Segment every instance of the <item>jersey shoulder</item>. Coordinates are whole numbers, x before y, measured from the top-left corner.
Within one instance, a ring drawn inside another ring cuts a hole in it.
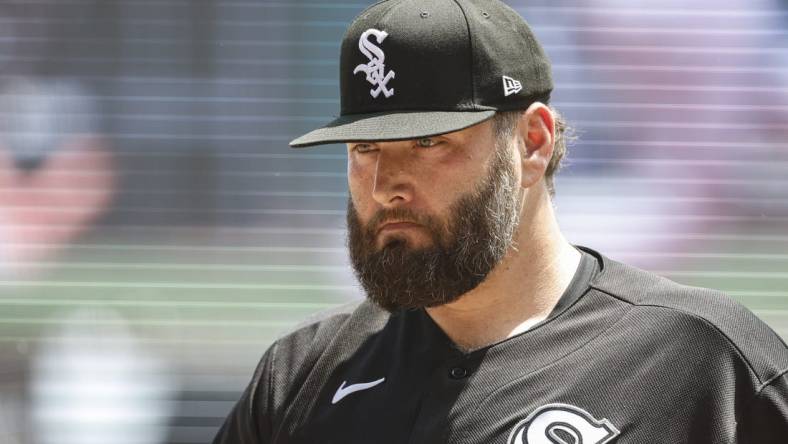
[[[656,310],[674,317],[690,318],[695,321],[692,325],[700,326],[712,334],[720,336],[735,349],[763,386],[788,371],[788,346],[771,328],[748,309],[721,291],[706,288],[683,285],[652,273],[599,255],[602,259],[602,268],[590,283],[591,287],[631,305],[645,317]],[[679,335],[687,333],[676,331]]]
[[[334,360],[343,355],[350,353],[365,339],[384,327],[390,315],[369,300],[351,302],[316,314],[308,318],[278,338],[269,349],[270,357],[270,378],[271,402],[276,410],[293,402],[293,398],[310,378],[311,374],[319,370],[320,364],[328,360]]]

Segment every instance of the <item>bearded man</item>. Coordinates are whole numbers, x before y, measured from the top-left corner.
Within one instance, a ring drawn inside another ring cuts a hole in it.
[[[612,260],[591,249],[572,245],[561,234],[552,206],[553,177],[565,152],[565,124],[548,103],[553,86],[548,58],[525,22],[516,12],[496,0],[386,0],[365,9],[350,26],[343,40],[340,62],[342,113],[336,120],[291,142],[294,148],[343,141],[348,147],[348,239],[351,261],[368,299],[324,314],[280,338],[265,353],[249,386],[217,435],[215,443],[487,443],[515,444],[698,443],[779,443],[788,435],[788,348],[778,336],[751,313],[718,291],[684,286]]]

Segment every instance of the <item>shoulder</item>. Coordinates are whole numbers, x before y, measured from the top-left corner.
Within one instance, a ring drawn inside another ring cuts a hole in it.
[[[649,272],[610,259],[599,254],[602,261],[602,268],[592,281],[591,287],[632,306],[633,315],[644,319],[658,317],[666,328],[672,328],[678,340],[691,341],[705,341],[726,344],[749,368],[759,383],[764,385],[788,369],[788,348],[782,339],[765,323],[745,307],[721,291],[705,288],[683,285]]]
[[[268,351],[268,367],[271,389],[274,394],[273,404],[277,405],[286,404],[289,398],[308,378],[318,362],[326,359],[326,355],[330,354],[332,358],[340,356],[343,350],[350,351],[365,339],[383,328],[390,317],[389,313],[383,310],[373,303],[364,300],[351,302],[316,314],[306,319],[274,341]]]
[[[333,308],[321,311],[305,319],[279,337],[272,346],[278,349],[276,353],[280,360],[286,360],[280,364],[289,364],[290,368],[294,364],[300,364],[307,358],[310,352],[314,352],[326,347],[341,334],[356,336],[370,334],[383,326],[388,318],[389,314],[367,300],[359,300],[346,303]]]
[[[389,314],[366,301],[356,301],[314,315],[281,336],[267,349],[258,363],[251,381],[217,435],[215,442],[256,442],[261,439],[266,442],[276,433],[283,418],[291,407],[305,403],[303,394],[311,394],[310,390],[301,390],[316,373],[315,369],[319,362],[325,361],[327,356],[331,359],[343,359],[340,353],[386,323]]]
[[[324,341],[332,335],[337,330],[341,328],[348,320],[364,303],[363,301],[351,301],[335,307],[320,311],[302,320],[297,324],[283,333],[274,341],[274,345],[277,349],[288,348],[298,350],[306,347],[315,342],[319,343]]]

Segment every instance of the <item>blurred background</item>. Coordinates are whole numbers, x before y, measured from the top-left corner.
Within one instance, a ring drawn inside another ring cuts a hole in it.
[[[234,0],[5,0],[0,3],[0,442],[8,444],[208,443],[248,381],[261,354],[278,335],[313,313],[362,296],[348,268],[344,245],[344,210],[347,197],[344,147],[336,145],[310,150],[289,150],[286,142],[338,115],[338,50],[344,28],[369,2]],[[556,182],[558,217],[571,241],[687,284],[724,289],[788,339],[788,3],[784,0],[658,0],[511,1],[533,27],[553,61],[557,84],[553,103],[577,129],[579,138]]]

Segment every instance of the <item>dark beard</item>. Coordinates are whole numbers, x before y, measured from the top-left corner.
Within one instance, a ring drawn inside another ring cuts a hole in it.
[[[439,306],[456,300],[479,285],[502,259],[513,244],[514,234],[519,221],[517,198],[520,194],[514,170],[505,149],[499,146],[488,174],[477,188],[463,196],[450,207],[448,220],[444,224],[430,216],[419,215],[406,208],[384,209],[375,214],[366,226],[362,226],[352,200],[348,200],[347,221],[350,258],[357,277],[369,298],[387,311]],[[376,246],[376,228],[380,222],[391,219],[413,221],[425,227],[434,243],[426,248],[412,248],[406,238],[393,236],[378,250]]]

